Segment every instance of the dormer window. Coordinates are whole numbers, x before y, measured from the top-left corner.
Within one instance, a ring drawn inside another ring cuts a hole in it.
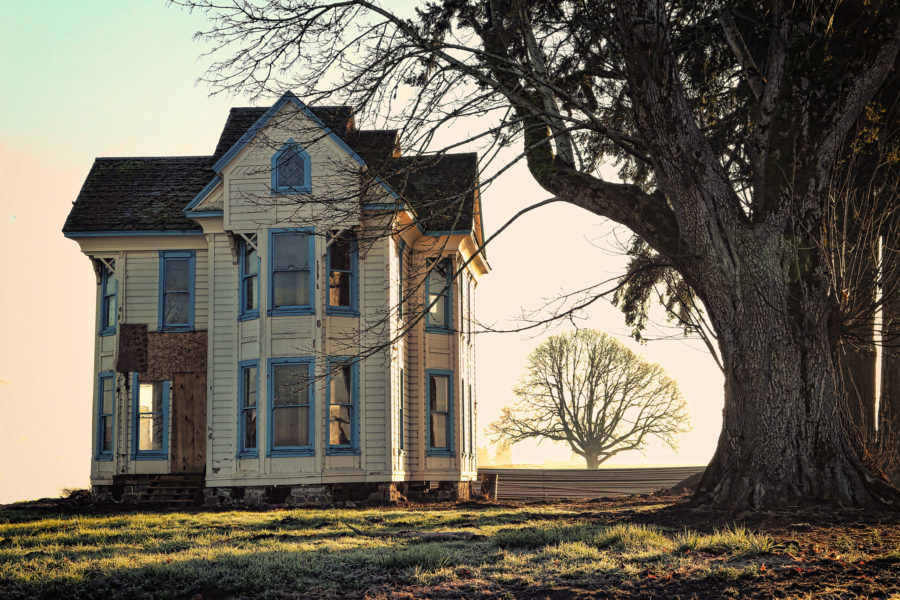
[[[310,174],[310,157],[297,142],[291,139],[272,157],[272,173],[271,177],[272,193],[283,194],[289,194],[310,193],[311,189]]]

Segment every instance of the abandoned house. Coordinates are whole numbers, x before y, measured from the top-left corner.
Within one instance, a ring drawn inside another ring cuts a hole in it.
[[[476,475],[473,307],[477,281],[490,269],[480,248],[483,239],[476,155],[403,156],[397,131],[357,129],[350,106],[308,106],[288,92],[270,107],[232,108],[212,156],[96,158],[62,230],[91,259],[97,276],[91,480],[95,494],[133,501],[190,502],[203,497],[206,504],[327,504],[340,501],[391,500],[410,492],[465,497]]]

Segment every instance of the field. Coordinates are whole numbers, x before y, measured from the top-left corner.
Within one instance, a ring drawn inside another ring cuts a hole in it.
[[[64,514],[35,509],[0,510],[0,598],[180,598],[198,600],[229,598],[382,598],[423,600],[427,598],[790,598],[900,598],[900,514],[874,514],[866,511],[755,513],[734,521],[674,504],[672,498],[629,498],[581,503],[459,503],[369,509],[285,510],[262,512],[128,513]]]

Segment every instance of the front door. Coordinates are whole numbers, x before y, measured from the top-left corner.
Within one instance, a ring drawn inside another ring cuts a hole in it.
[[[171,473],[202,473],[205,467],[206,443],[206,372],[188,372],[173,374],[173,389],[171,424],[172,430],[171,453]]]

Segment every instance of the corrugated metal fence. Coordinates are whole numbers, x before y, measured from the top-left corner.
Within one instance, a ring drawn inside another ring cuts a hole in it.
[[[479,469],[479,477],[497,475],[497,499],[584,499],[615,495],[625,495],[647,493],[669,488],[689,477],[704,470],[705,466],[680,467],[614,468],[590,470],[566,469]]]

